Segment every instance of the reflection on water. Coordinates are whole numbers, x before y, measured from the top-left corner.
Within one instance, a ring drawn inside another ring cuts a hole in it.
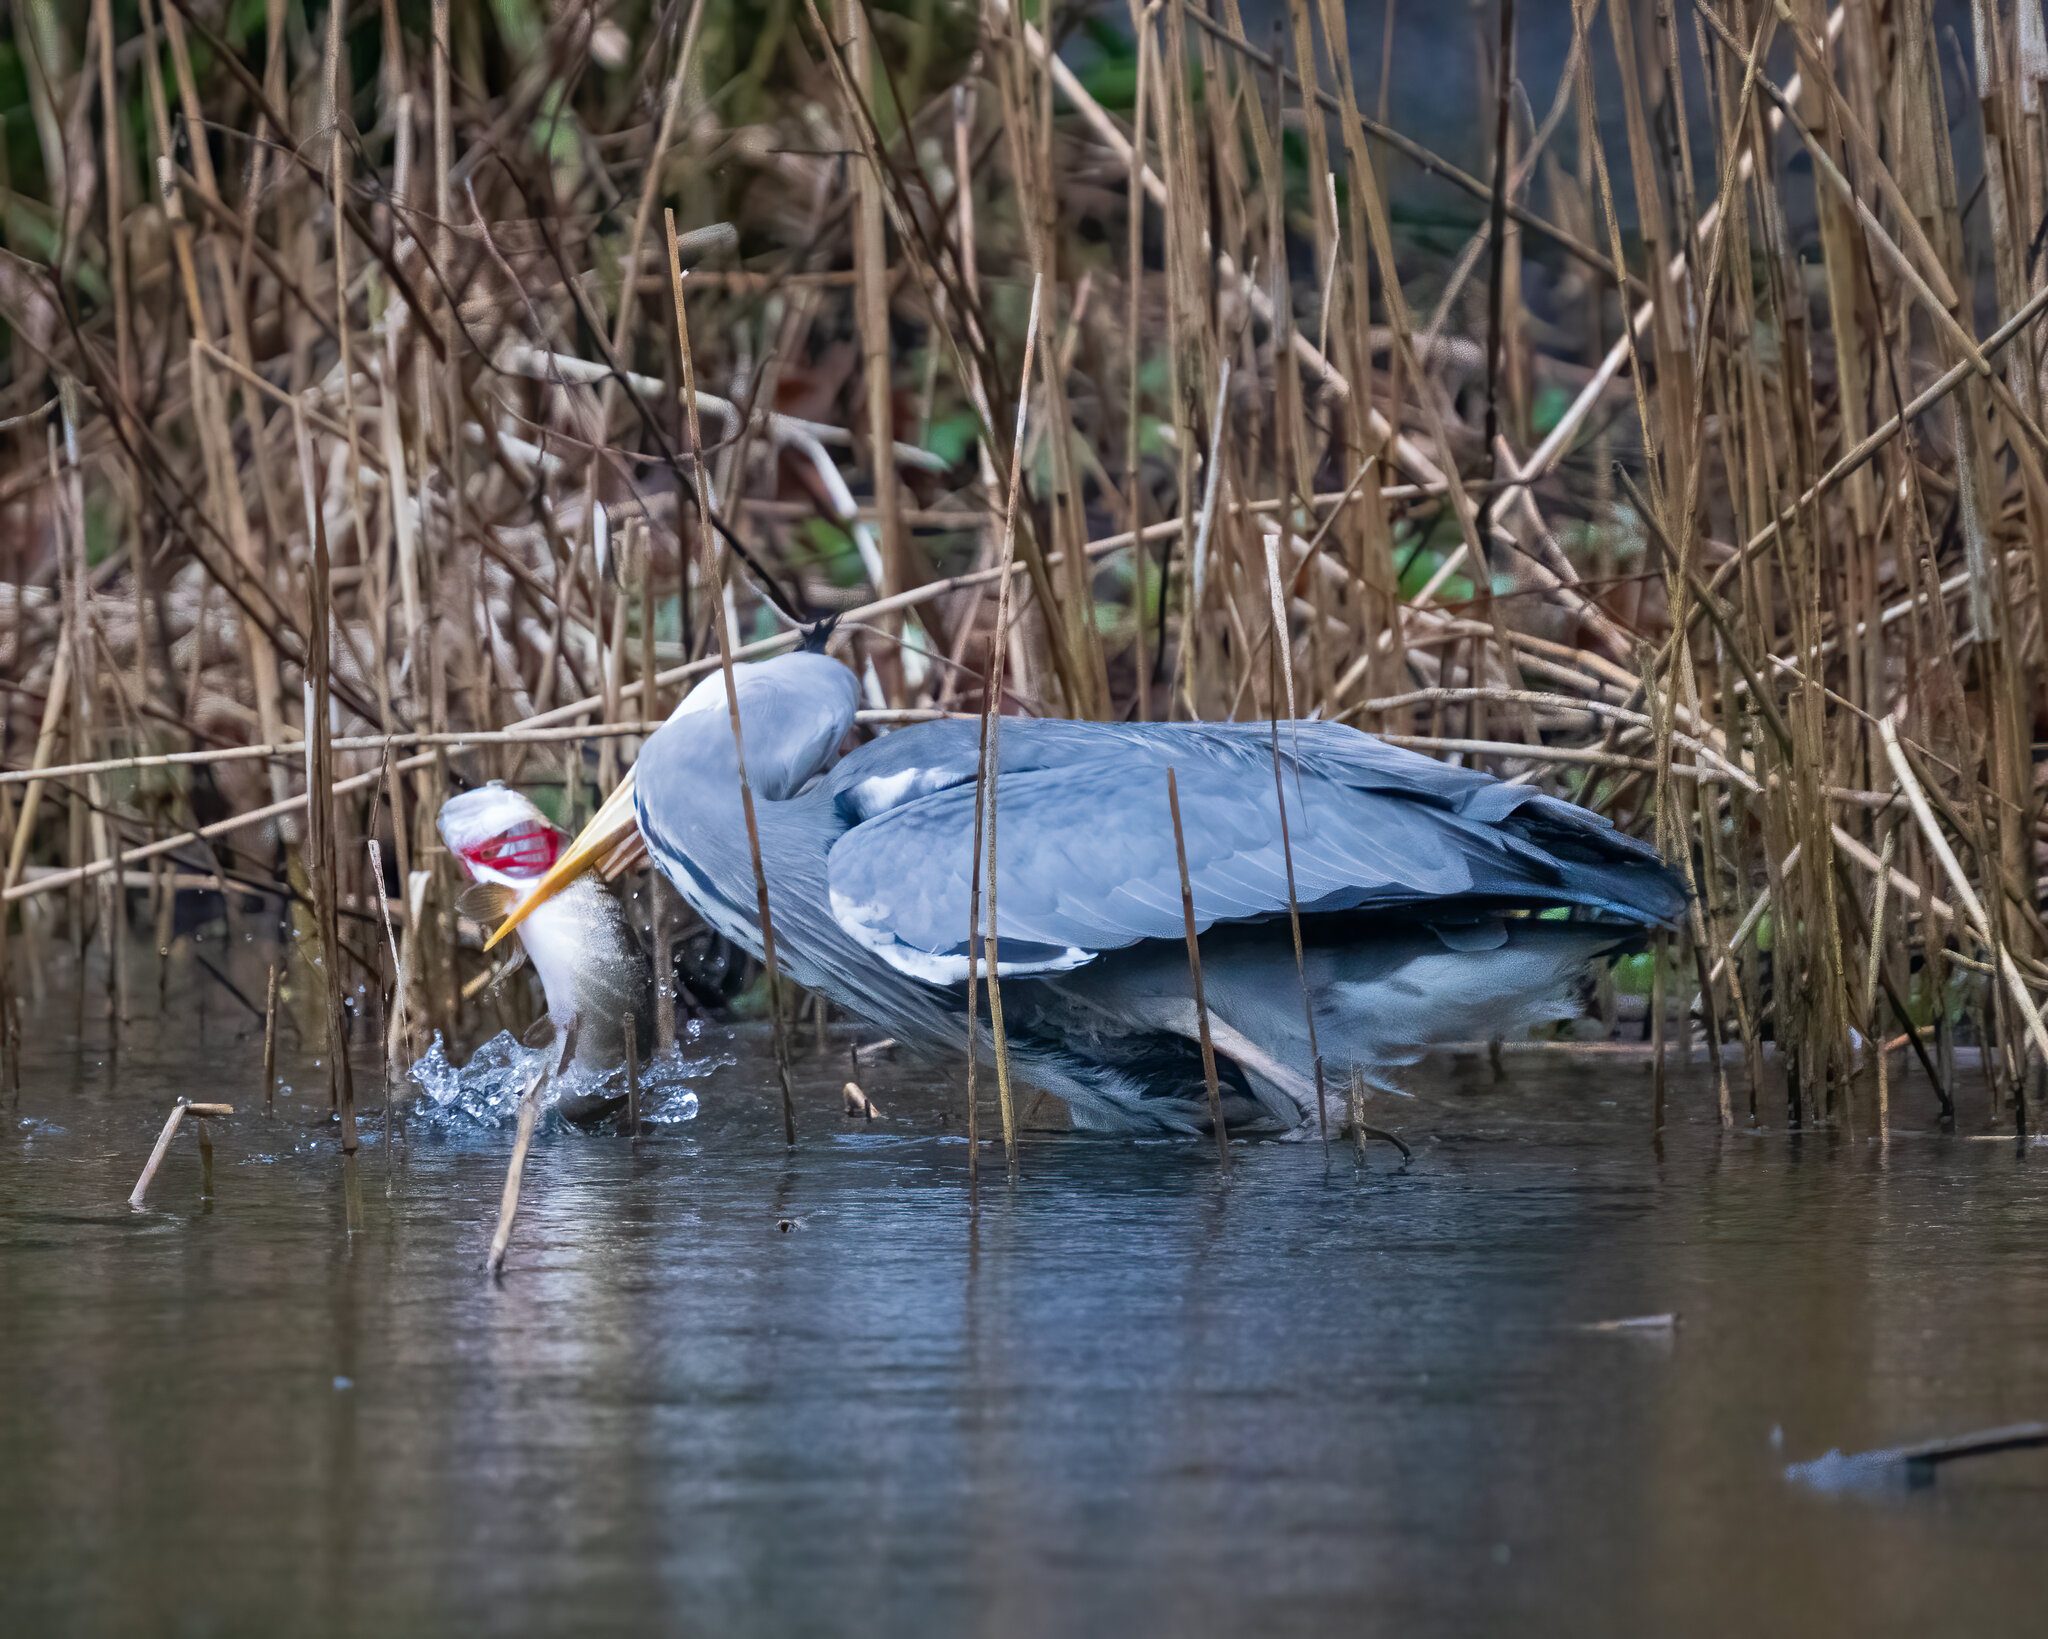
[[[258,1032],[198,996],[120,1037],[47,1008],[17,1105],[0,1095],[0,1633],[981,1632],[1981,1632],[2035,1627],[2048,1457],[2022,1453],[1959,1466],[1930,1490],[1823,1493],[1786,1481],[1788,1463],[2048,1414],[2048,1197],[2036,1150],[1901,1131],[1887,1152],[1862,1137],[1719,1134],[1708,1088],[1677,1078],[1661,1156],[1647,1134],[1647,1074],[1637,1060],[1511,1055],[1499,1086],[1480,1057],[1441,1068],[1414,1102],[1380,1111],[1417,1147],[1412,1165],[1278,1142],[1244,1144],[1227,1190],[1206,1144],[1031,1136],[1014,1189],[992,1163],[971,1218],[953,1081],[906,1066],[862,1066],[883,1118],[854,1126],[839,1116],[846,1037],[805,1057],[798,1149],[785,1153],[765,1042],[711,1033],[699,1118],[641,1142],[550,1130],[535,1146],[504,1286],[482,1277],[510,1133],[417,1120],[389,1154],[371,1105],[354,1236],[316,1065],[289,1055],[276,1114],[245,1107],[260,1087]],[[121,1204],[174,1095],[238,1099],[245,1112],[216,1126],[212,1199],[184,1136],[138,1215]]]

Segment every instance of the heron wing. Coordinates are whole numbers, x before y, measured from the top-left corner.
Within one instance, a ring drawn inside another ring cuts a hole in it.
[[[1269,730],[1259,725],[1094,725],[1020,721],[1004,725],[995,811],[998,863],[995,924],[1004,972],[1043,973],[1078,966],[1109,950],[1182,935],[1185,927],[1166,772],[1175,771],[1190,889],[1198,928],[1283,915],[1289,904],[1287,845],[1292,848],[1294,899],[1304,914],[1426,906],[1589,905],[1646,924],[1670,919],[1683,902],[1654,853],[1581,808],[1397,749],[1335,724],[1301,724],[1282,730],[1278,787]],[[931,735],[923,757],[913,736],[846,771],[837,796],[848,827],[829,852],[829,883],[835,920],[905,973],[942,983],[965,976],[976,796],[972,735]]]

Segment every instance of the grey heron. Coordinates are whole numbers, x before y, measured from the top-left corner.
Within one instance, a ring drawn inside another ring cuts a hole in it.
[[[1012,1071],[1065,1100],[1079,1129],[1203,1131],[1209,1123],[1166,778],[1175,769],[1226,1123],[1298,1129],[1316,1122],[1318,1101],[1290,929],[1281,808],[1283,798],[1319,1048],[1332,1078],[1359,1070],[1376,1086],[1439,1043],[1510,1035],[1571,1013],[1587,966],[1682,913],[1684,892],[1655,851],[1591,812],[1531,788],[1445,764],[1327,721],[1284,723],[1277,741],[1270,723],[1119,724],[1005,717],[998,736],[996,934]],[[904,727],[837,756],[855,720],[856,677],[824,653],[797,652],[735,669],[734,682],[780,966],[796,981],[917,1048],[963,1051],[979,724],[959,718]],[[520,909],[527,915],[638,827],[652,860],[707,922],[758,957],[763,949],[724,677],[702,679],[644,745],[636,765]]]

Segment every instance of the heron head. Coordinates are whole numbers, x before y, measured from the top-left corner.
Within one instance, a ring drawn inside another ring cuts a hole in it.
[[[657,809],[682,784],[695,793],[733,771],[732,703],[722,671],[701,678],[643,747],[639,761],[486,944],[488,950],[565,885],[601,862],[634,831],[641,785]],[[821,653],[799,651],[733,669],[748,780],[757,798],[776,802],[796,795],[829,761],[852,724],[859,685],[849,669]]]

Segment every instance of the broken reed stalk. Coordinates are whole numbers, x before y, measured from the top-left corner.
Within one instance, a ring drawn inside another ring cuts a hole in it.
[[[1167,772],[1167,786],[1184,918],[1193,1002],[1196,1017],[1208,1104],[1222,1169],[1227,1177],[1230,1170],[1229,1142],[1221,1102],[1216,1060],[1204,990],[1196,917],[1178,797],[1176,771],[1170,767]]]
[[[213,1103],[192,1103],[181,1099],[175,1105],[161,1130],[145,1165],[128,1199],[128,1206],[140,1211],[145,1205],[148,1190],[184,1118],[189,1114],[200,1123],[203,1144],[209,1143],[204,1134],[204,1119],[211,1117],[230,1117],[235,1113],[232,1105]]]
[[[974,815],[970,859],[969,924],[967,942],[967,1094],[970,1179],[978,1178],[978,1097],[975,1074],[979,1055],[977,976],[982,947],[986,945],[992,1051],[997,1072],[999,1111],[1008,1169],[1017,1165],[1015,1122],[1001,1002],[997,923],[997,864],[996,811],[1000,750],[1000,722],[1004,672],[1009,640],[1009,613],[1017,518],[1034,363],[1041,321],[1042,277],[1035,276],[1019,377],[1018,405],[1005,502],[995,621],[990,638],[979,734]],[[984,891],[987,901],[985,938],[982,931]]]
[[[675,978],[674,917],[672,890],[659,870],[649,873],[649,892],[651,899],[650,932],[651,956],[655,987],[655,1051],[664,1055],[675,1048],[677,1040],[677,990]]]
[[[1652,1131],[1661,1133],[1664,1125],[1667,1069],[1666,1039],[1667,1027],[1667,955],[1668,935],[1661,931],[1654,936],[1651,949],[1652,963],[1650,1007],[1650,1021],[1652,1036]]]
[[[487,1259],[487,1272],[494,1281],[502,1279],[504,1263],[519,1205],[525,1164],[539,1113],[539,1090],[549,1077],[544,1067],[535,1070],[522,1093],[518,1107],[514,1145],[501,1195],[498,1215]]]
[[[1291,827],[1288,816],[1278,734],[1277,718],[1271,724],[1270,744],[1286,881],[1291,942],[1303,1003],[1306,1033],[1317,1100],[1318,1136],[1327,1147],[1329,1135],[1325,1068],[1318,1041],[1313,993],[1308,980],[1294,865]]]
[[[552,1084],[573,1057],[577,1029],[573,1020],[560,1034],[553,1059],[538,1066],[527,1081],[518,1103],[514,1144],[501,1194],[499,1211],[487,1258],[487,1271],[493,1282],[502,1280],[503,1268],[521,1198],[524,1169],[539,1116],[539,1100],[542,1089]]]
[[[1883,747],[1915,823],[1951,884],[1978,937],[1992,953],[1995,966],[2044,1065],[2048,1065],[2048,1027],[2043,1024],[2040,1009],[2033,1000],[2006,944],[1996,938],[1983,904],[1940,829],[1924,789],[1909,764],[1892,719],[1888,715],[1877,721]]]
[[[266,1110],[274,1109],[276,1082],[276,1063],[279,980],[279,963],[274,959],[269,965],[264,1017],[263,1066],[263,1099]]]
[[[708,523],[712,516],[697,407],[695,375],[683,286],[683,278],[673,210],[663,210],[695,498],[706,589],[716,602],[710,623],[716,634],[734,747],[737,776],[755,884],[786,1144],[794,1146],[796,1137],[789,1048],[771,914],[769,888],[762,855],[753,793],[747,776],[741,715],[734,672],[732,645],[722,607],[723,569]]]
[[[331,1108],[337,1112],[342,1153],[353,1154],[358,1146],[339,933],[339,862],[336,842],[331,741],[331,572],[325,525],[316,487],[309,439],[302,416],[295,426],[308,536],[313,546],[307,593],[308,638],[304,706],[308,811],[306,868],[318,932],[324,992]]]
[[[878,453],[873,463],[874,494],[880,534],[881,592],[901,591],[905,578],[905,541],[899,478],[895,463],[881,455],[893,447],[894,400],[890,270],[884,220],[884,181],[875,166],[858,162],[852,166],[853,200],[852,257],[855,271],[857,332],[865,393],[869,446]],[[873,49],[865,0],[835,0],[834,16],[848,84],[872,103],[874,83],[870,62]],[[900,687],[892,692],[891,704],[900,704]],[[901,667],[892,663],[888,669],[894,675]]]
[[[1862,995],[1864,1028],[1875,1062],[1878,1131],[1881,1145],[1889,1145],[1889,1055],[1877,1003],[1882,970],[1887,911],[1891,898],[1890,877],[1897,836],[1896,828],[1886,831],[1874,884],[1867,957],[1866,977]]]
[[[374,837],[366,839],[370,886],[380,914],[392,965],[392,980],[385,1046],[384,1081],[384,1108],[387,1162],[396,1146],[396,1105],[393,1092],[401,1083],[405,1068],[412,1061],[408,1007],[409,986],[406,960],[402,953],[384,887],[383,857],[379,841]]]

